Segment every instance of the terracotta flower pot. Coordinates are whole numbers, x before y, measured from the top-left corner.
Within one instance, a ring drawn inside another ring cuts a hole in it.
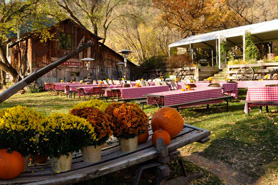
[[[46,162],[48,157],[49,156],[45,156],[38,154],[36,154],[35,157],[35,163],[38,164],[42,164]]]

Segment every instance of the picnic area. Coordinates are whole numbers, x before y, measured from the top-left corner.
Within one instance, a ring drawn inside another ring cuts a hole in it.
[[[0,3],[0,185],[93,185],[240,185],[244,184],[257,185],[278,185],[277,171],[278,167],[278,16],[277,11],[278,1],[233,1],[211,0],[202,1],[190,0],[107,0],[103,1],[81,0],[5,0]]]

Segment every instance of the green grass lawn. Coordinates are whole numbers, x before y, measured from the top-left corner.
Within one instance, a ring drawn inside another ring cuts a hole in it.
[[[182,110],[181,113],[184,118],[185,123],[206,129],[211,131],[210,141],[204,144],[195,143],[182,148],[181,153],[189,155],[193,153],[197,153],[202,156],[211,160],[223,162],[231,167],[231,169],[248,177],[243,184],[249,184],[255,182],[261,178],[273,179],[273,175],[278,169],[278,115],[276,107],[270,107],[271,112],[269,114],[264,111],[261,115],[258,108],[252,108],[251,112],[251,116],[245,115],[243,111],[245,105],[234,99],[230,104],[229,112],[226,112],[224,103],[219,105],[213,105],[208,109],[204,106]],[[64,96],[57,96],[51,95],[46,91],[41,93],[15,95],[0,105],[0,109],[17,105],[24,105],[35,109],[42,112],[46,115],[55,112],[61,112],[65,113],[69,111],[72,106],[84,100],[75,100],[69,99]],[[203,174],[209,174],[193,184],[222,184],[215,176],[208,173]],[[110,177],[117,176],[118,173],[124,174],[125,170],[101,178],[91,182],[91,184],[100,184],[106,180]],[[145,112],[151,116],[158,108],[151,106],[146,106]],[[240,99],[244,99],[246,91],[240,91]],[[191,167],[186,167],[188,171],[192,170],[191,163],[184,162]],[[147,180],[142,184],[152,184],[153,180]],[[117,184],[126,184],[120,182]],[[152,179],[148,177],[146,179]]]

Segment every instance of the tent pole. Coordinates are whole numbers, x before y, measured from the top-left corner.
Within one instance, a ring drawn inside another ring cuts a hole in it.
[[[212,63],[212,67],[214,67],[214,62],[213,57],[214,53],[212,48],[211,50],[211,54],[212,60],[211,58]]]
[[[244,62],[246,57],[245,54],[245,49],[246,44],[246,40],[245,36],[246,38],[246,33],[244,33],[243,36],[243,60]]]
[[[190,46],[190,51],[192,62],[191,63],[193,64],[194,57],[193,52],[192,44],[188,45]]]
[[[219,60],[218,58],[219,62],[219,69],[221,69],[221,51],[220,47],[221,41],[219,36],[218,45],[218,54]]]

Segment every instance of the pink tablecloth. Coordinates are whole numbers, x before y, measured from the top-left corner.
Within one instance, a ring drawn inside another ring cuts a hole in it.
[[[278,87],[250,87],[247,92],[246,99],[248,101],[278,101]],[[255,106],[260,106],[273,105],[278,106],[278,104],[270,104],[258,103],[256,104],[249,104],[249,107],[247,107],[247,104],[245,104],[244,112],[247,113],[248,108],[250,109],[250,107]]]
[[[238,81],[238,88],[242,88],[257,87],[263,87],[267,85],[269,85],[278,84],[278,80],[266,80],[260,81],[256,80],[258,81]]]
[[[158,100],[161,102],[158,102],[165,105],[163,106],[178,104],[195,101],[204,99],[215,98],[223,96],[220,88],[208,88],[204,89],[197,89],[190,91],[180,91],[182,90],[170,91],[166,92],[156,93],[149,94],[148,99],[148,104],[156,104],[154,98],[151,96],[153,95],[162,97],[162,99]],[[218,100],[216,101],[210,102],[210,104],[217,103],[221,103],[222,101],[223,100]],[[195,105],[207,104],[207,102],[205,103],[199,103]]]
[[[225,94],[235,97],[237,100],[238,96],[238,84],[236,83],[219,82],[218,82],[216,82],[220,84],[222,89],[222,93]],[[195,83],[198,88],[203,88],[208,87],[209,83],[203,82],[197,82]]]
[[[98,94],[104,94],[105,91],[102,89],[107,88],[118,88],[122,86],[120,85],[105,85],[101,86],[101,87],[97,85],[98,86],[88,87],[83,87],[79,89],[78,90],[78,95],[81,96],[83,92],[87,94],[87,93]]]
[[[68,85],[64,85],[64,93],[67,94],[70,92],[78,92],[77,88],[78,89],[79,88],[84,88],[86,87],[90,88],[98,86],[99,85],[87,84],[70,84]]]
[[[146,86],[144,87],[136,88],[130,87],[132,88],[122,88],[120,89],[121,93],[121,96],[123,99],[138,98],[144,97],[145,94],[152,93],[167,91],[169,91],[169,87],[167,86]]]

